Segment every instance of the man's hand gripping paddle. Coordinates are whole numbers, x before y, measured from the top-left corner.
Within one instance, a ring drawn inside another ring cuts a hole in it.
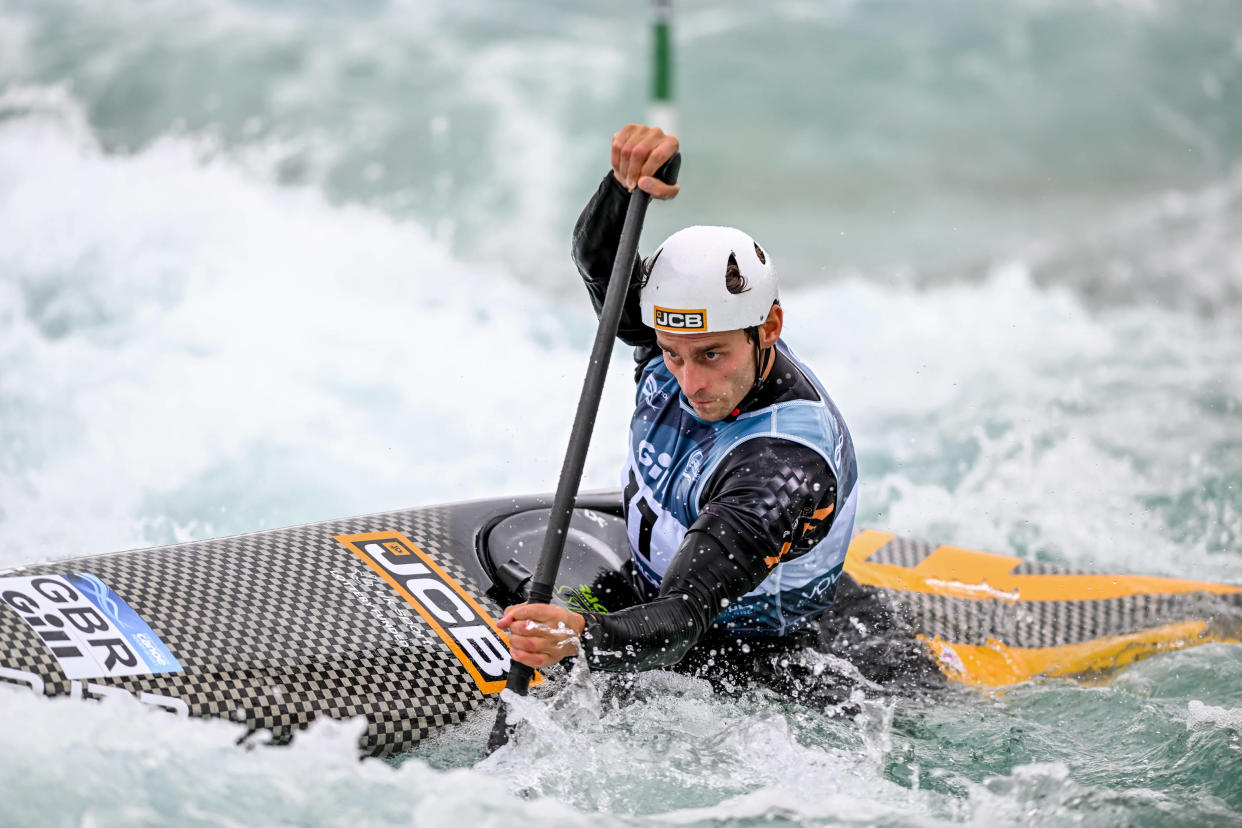
[[[528,599],[530,603],[548,603],[551,599],[592,432],[599,406],[610,357],[630,282],[646,210],[652,196],[636,187],[631,193],[616,256],[614,261],[594,343],[537,568],[533,577]],[[534,669],[512,660],[505,689],[526,696]],[[511,730],[507,717],[508,707],[502,702],[487,745],[489,754],[507,743]],[[666,184],[676,184],[681,161],[680,153],[675,153],[653,176]]]

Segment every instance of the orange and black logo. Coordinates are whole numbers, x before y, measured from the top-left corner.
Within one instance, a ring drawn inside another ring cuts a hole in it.
[[[454,580],[429,556],[400,532],[388,531],[334,537],[393,587],[419,614],[446,644],[466,669],[484,694],[497,693],[504,689],[510,662],[507,638],[488,614],[466,590]]]
[[[706,309],[685,310],[681,309],[672,309],[655,306],[654,311],[654,325],[655,329],[677,332],[686,332],[705,331],[707,326],[706,319]]]

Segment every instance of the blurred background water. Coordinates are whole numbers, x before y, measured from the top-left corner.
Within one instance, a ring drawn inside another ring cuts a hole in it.
[[[567,255],[571,222],[604,173],[611,132],[647,114],[651,22],[644,3],[346,2],[0,0],[0,567],[457,499],[552,489],[595,323]],[[652,208],[643,249],[685,223],[736,223],[763,241],[783,277],[788,341],[819,373],[852,424],[863,479],[860,525],[1072,565],[1242,583],[1242,7],[1231,0],[706,3],[679,0],[674,18],[676,108],[683,150],[682,197]],[[952,693],[934,704],[867,700],[858,716],[800,708],[761,696],[734,702],[664,673],[618,688],[601,677],[528,714],[543,723],[479,768],[485,722],[448,733],[397,768],[354,760],[352,725],[324,725],[287,751],[236,750],[234,727],[0,693],[2,824],[501,824],[516,818],[587,824],[1233,824],[1242,819],[1242,654],[1229,646],[1159,656],[1098,687],[1047,681],[995,695]],[[618,348],[583,485],[615,486],[632,391],[625,350]]]

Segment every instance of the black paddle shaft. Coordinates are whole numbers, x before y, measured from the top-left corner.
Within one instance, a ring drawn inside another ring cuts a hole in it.
[[[548,603],[551,599],[599,405],[609,362],[637,255],[637,247],[650,197],[646,192],[636,188],[630,195],[626,215],[591,354],[540,557],[528,596],[529,603]],[[505,688],[521,695],[526,695],[534,670],[513,660]],[[506,744],[510,733],[505,706],[502,702],[488,744],[489,753]],[[676,183],[681,161],[680,153],[675,153],[655,174],[656,178],[670,185]]]

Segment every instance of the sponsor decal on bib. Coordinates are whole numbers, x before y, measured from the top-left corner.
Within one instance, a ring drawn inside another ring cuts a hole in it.
[[[655,329],[677,332],[683,332],[706,331],[706,309],[673,309],[654,306],[654,325]]]
[[[394,588],[422,617],[459,660],[484,694],[497,693],[504,689],[510,662],[507,638],[488,614],[463,587],[454,580],[429,556],[400,532],[388,531],[334,537]]]
[[[72,680],[107,677],[180,672],[182,667],[166,646],[139,615],[98,577],[85,573],[67,575],[49,575],[0,578],[0,602],[17,612],[48,647],[67,677]]]

